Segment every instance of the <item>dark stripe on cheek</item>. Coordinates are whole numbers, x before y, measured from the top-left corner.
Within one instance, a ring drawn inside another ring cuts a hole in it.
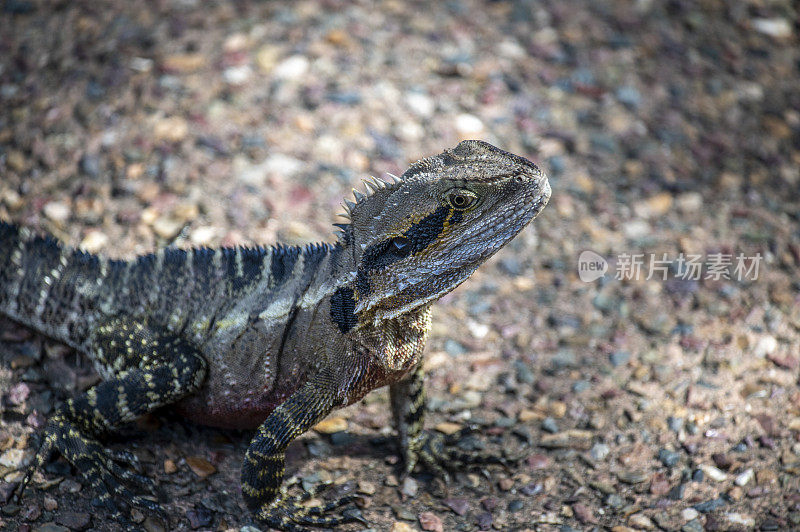
[[[356,277],[356,288],[362,297],[370,292],[369,280],[368,276],[370,272],[383,269],[393,263],[405,258],[409,254],[397,255],[392,245],[392,239],[388,239],[368,247],[365,251]],[[409,241],[409,246],[412,254],[421,252],[437,239],[442,232],[452,209],[442,206],[409,228],[403,234]],[[461,212],[455,212],[451,218],[450,223],[461,221]]]
[[[341,333],[343,334],[349,331],[358,323],[354,313],[355,307],[355,303],[354,292],[352,288],[344,287],[339,289],[331,296],[330,303],[330,313],[332,321],[337,325]]]

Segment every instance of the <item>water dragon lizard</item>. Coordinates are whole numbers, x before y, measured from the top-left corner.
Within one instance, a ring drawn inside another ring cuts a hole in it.
[[[240,470],[242,495],[257,522],[287,531],[305,530],[307,526],[330,526],[363,519],[353,507],[340,511],[354,497],[350,495],[311,508],[303,504],[313,493],[291,496],[282,488],[286,445],[335,410],[359,400],[370,391],[388,384],[406,475],[420,462],[442,475],[448,465],[469,463],[473,457],[448,443],[440,434],[423,430],[424,393],[421,359],[431,323],[431,303],[466,280],[475,269],[514,237],[542,210],[551,196],[547,177],[534,163],[481,141],[463,141],[452,149],[416,162],[399,178],[366,180],[367,194],[354,191],[355,201],[345,201],[347,223],[340,224],[336,242],[300,246],[163,249],[126,261],[109,259],[74,249],[25,228],[0,221],[0,314],[60,341],[89,356],[102,379],[100,383],[57,407],[49,419],[39,448],[15,495],[17,501],[34,473],[56,450],[82,473],[115,518],[124,519],[120,503],[159,512],[159,504],[136,490],[155,490],[153,481],[135,471],[133,453],[107,450],[101,443],[102,437],[138,417],[168,405],[194,422],[217,427],[257,428]]]

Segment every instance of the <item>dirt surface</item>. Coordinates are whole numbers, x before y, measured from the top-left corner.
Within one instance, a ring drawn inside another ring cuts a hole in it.
[[[289,449],[289,469],[308,485],[330,478],[365,495],[363,513],[375,530],[800,530],[800,275],[800,49],[797,5],[790,1],[650,1],[341,2],[57,1],[7,0],[0,5],[0,218],[52,233],[70,244],[121,258],[162,246],[223,245],[330,239],[338,203],[363,176],[402,172],[410,161],[476,137],[536,160],[550,176],[554,198],[535,224],[438,305],[428,353],[429,426],[446,432],[472,424],[480,429],[460,445],[525,453],[518,466],[457,473],[447,489],[424,473],[401,482],[383,389],[336,415],[332,426],[305,435]],[[110,443],[114,449],[132,449],[163,490],[169,524],[134,514],[144,529],[234,529],[252,523],[239,494],[238,471],[250,434],[199,428],[165,414],[147,418]],[[55,404],[96,382],[85,359],[5,320],[0,323],[0,504],[5,502]],[[77,472],[58,459],[39,476],[21,504],[0,507],[0,529],[52,531],[114,528]],[[578,256],[587,249],[609,263],[604,278],[587,283],[578,276]],[[696,280],[679,260],[696,256],[703,268]],[[639,253],[643,262],[638,279],[625,264]]]

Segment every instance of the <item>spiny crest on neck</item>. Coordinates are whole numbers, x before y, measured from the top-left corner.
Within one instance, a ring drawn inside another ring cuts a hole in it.
[[[352,191],[354,200],[345,199],[341,204],[344,210],[338,216],[345,218],[348,222],[332,224],[339,229],[335,233],[340,242],[346,245],[352,243],[352,229],[351,225],[353,221],[355,212],[367,202],[374,201],[378,197],[385,201],[386,197],[402,183],[402,179],[388,172],[390,181],[386,181],[382,179],[372,176],[368,178],[362,179],[365,189],[365,193],[355,188]]]

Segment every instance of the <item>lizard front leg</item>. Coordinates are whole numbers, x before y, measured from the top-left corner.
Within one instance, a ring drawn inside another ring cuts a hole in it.
[[[423,430],[424,424],[425,395],[423,366],[420,362],[410,375],[398,382],[390,385],[390,396],[395,425],[399,436],[401,452],[405,462],[405,475],[411,474],[417,463],[421,463],[446,482],[450,481],[447,469],[454,469],[493,463],[506,465],[510,460],[488,453],[461,450],[457,445],[459,439],[466,431],[461,431],[449,436],[434,432]]]
[[[355,495],[348,495],[322,506],[306,507],[302,503],[321,491],[325,486],[296,497],[289,497],[281,488],[285,467],[285,450],[291,441],[320,421],[333,410],[343,404],[337,393],[337,381],[330,371],[324,370],[308,382],[268,416],[267,420],[260,426],[246,453],[242,468],[241,481],[243,497],[247,505],[254,513],[257,520],[272,527],[292,532],[306,530],[302,525],[328,527],[349,522],[364,521],[359,512],[346,510],[339,515],[324,515],[354,500]]]
[[[20,499],[35,470],[43,466],[52,452],[57,451],[84,475],[98,494],[98,498],[112,513],[114,519],[123,519],[114,496],[128,504],[160,512],[159,506],[154,502],[132,492],[123,482],[133,483],[153,493],[155,486],[150,479],[121,466],[118,461],[135,467],[135,457],[130,453],[113,453],[100,444],[98,438],[113,431],[123,424],[165,405],[169,404],[198,389],[206,375],[206,363],[190,344],[174,336],[158,334],[142,323],[123,319],[115,319],[97,328],[93,344],[93,358],[113,376],[79,396],[68,400],[58,408],[49,420],[43,440],[31,465],[16,492],[16,499]]]

